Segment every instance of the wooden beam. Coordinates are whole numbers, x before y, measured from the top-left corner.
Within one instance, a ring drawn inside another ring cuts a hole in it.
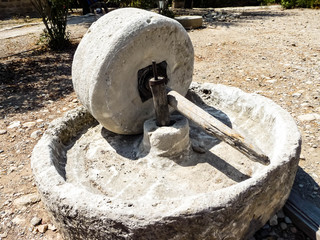
[[[168,94],[167,93],[168,101],[169,105],[194,122],[204,129],[207,133],[216,137],[220,140],[225,142],[239,151],[252,160],[260,163],[266,165],[270,163],[269,159],[259,148],[255,147],[249,143],[246,139],[234,130],[230,128],[218,120],[202,109],[191,102],[175,91],[167,88]]]
[[[319,230],[320,222],[320,209],[312,203],[306,199],[302,199],[296,190],[292,189],[289,198],[286,203],[284,207],[284,211],[286,215],[290,218],[295,225],[313,240],[320,240],[320,228]]]

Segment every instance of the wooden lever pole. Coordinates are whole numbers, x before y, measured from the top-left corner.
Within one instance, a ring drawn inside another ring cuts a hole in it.
[[[269,158],[263,154],[261,150],[251,145],[238,133],[234,130],[225,125],[205,111],[194,104],[175,91],[167,88],[167,96],[169,105],[194,122],[204,129],[207,133],[218,138],[220,140],[225,142],[239,151],[252,160],[266,165],[270,163]]]

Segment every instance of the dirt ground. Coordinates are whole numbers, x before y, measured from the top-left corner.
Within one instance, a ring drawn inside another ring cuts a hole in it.
[[[260,94],[271,99],[288,111],[296,121],[302,135],[302,151],[299,168],[294,187],[302,196],[320,207],[320,43],[320,11],[307,9],[283,10],[279,6],[264,8],[246,8],[193,11],[202,14],[206,20],[204,28],[188,31],[195,49],[195,58],[194,81],[217,83],[237,87],[247,92]],[[41,50],[37,44],[42,27],[38,20],[28,22],[0,21],[0,170],[0,239],[62,239],[59,233],[53,226],[37,194],[30,166],[30,158],[32,149],[52,120],[61,116],[67,111],[79,105],[72,88],[71,75],[72,58],[77,44],[95,17],[88,17],[75,22],[72,18],[68,27],[73,45],[69,50],[61,53],[54,53]],[[286,234],[282,239],[305,239],[302,235]],[[40,225],[36,223],[41,218]],[[276,237],[271,239],[281,239]]]

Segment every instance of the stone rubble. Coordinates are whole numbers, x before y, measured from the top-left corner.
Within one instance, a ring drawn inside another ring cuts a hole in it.
[[[251,240],[278,240],[297,239],[301,239],[310,240],[310,238],[306,236],[301,232],[297,230],[297,229],[293,224],[291,220],[288,216],[287,217],[283,211],[284,210],[281,210],[275,214],[269,221],[269,222],[258,231]]]

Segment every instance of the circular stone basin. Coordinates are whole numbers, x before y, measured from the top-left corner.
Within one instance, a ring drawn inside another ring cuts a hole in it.
[[[143,135],[118,135],[103,128],[83,108],[72,110],[64,117],[54,121],[34,149],[31,163],[36,182],[42,199],[66,239],[247,239],[266,223],[271,216],[283,206],[289,195],[297,169],[301,145],[301,140],[296,124],[288,113],[270,100],[258,95],[245,93],[238,89],[221,85],[193,83],[187,95],[190,100],[247,138],[264,152],[270,159],[271,163],[267,166],[251,161],[235,149],[207,134],[191,122],[189,130],[190,144],[184,143],[187,149],[171,157],[162,157],[147,151],[143,147]],[[180,119],[181,115],[175,114],[172,119]]]

